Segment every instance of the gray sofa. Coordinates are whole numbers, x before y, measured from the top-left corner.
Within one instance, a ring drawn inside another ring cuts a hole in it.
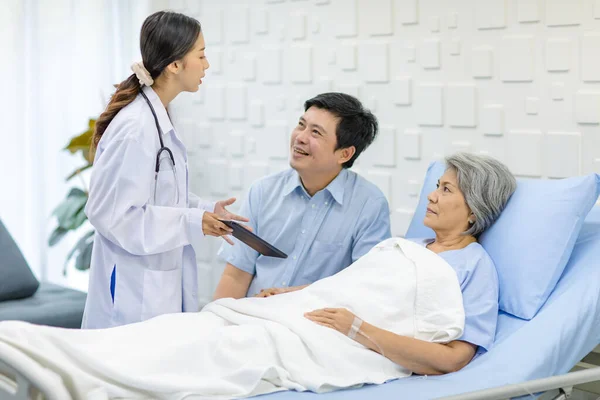
[[[1,220],[0,222],[0,321],[9,320],[18,320],[45,325],[68,328],[80,328],[86,297],[86,293],[46,282],[38,282],[29,267],[21,252]]]

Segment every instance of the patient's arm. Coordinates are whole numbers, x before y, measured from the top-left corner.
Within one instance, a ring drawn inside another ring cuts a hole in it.
[[[471,361],[475,354],[477,346],[467,342],[457,340],[446,344],[433,343],[395,334],[364,322],[359,330],[378,344],[377,345],[363,335],[357,334],[355,340],[374,351],[380,352],[377,346],[379,346],[387,358],[417,374],[426,375],[439,375],[459,371]]]
[[[470,362],[475,354],[477,346],[463,341],[454,341],[447,344],[432,343],[396,334],[376,327],[363,321],[359,331],[353,339],[366,347],[383,355],[389,359],[417,374],[426,375],[439,375],[460,370]],[[338,309],[326,308],[306,313],[305,317],[318,324],[337,330],[346,335],[350,332],[355,315],[346,309]]]
[[[245,297],[248,291],[253,275],[247,272],[243,271],[228,263],[225,268],[214,295],[214,300],[231,297],[238,299]]]

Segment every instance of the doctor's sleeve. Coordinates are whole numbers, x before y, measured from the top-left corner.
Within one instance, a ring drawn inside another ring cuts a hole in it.
[[[90,186],[89,198],[85,208],[85,212],[90,222],[99,233],[129,253],[136,255],[148,255],[162,253],[190,244],[192,237],[203,237],[202,224],[203,210],[187,208],[156,206],[149,204],[154,192],[154,171],[155,153],[134,138],[126,138],[109,142],[106,149],[95,159]]]
[[[232,246],[226,243],[222,244],[218,252],[218,257],[222,260],[232,265],[237,268],[250,274],[255,276],[256,268],[256,262],[259,256],[258,252],[239,240],[231,237],[235,244]],[[240,209],[239,215],[245,215],[250,221],[246,224],[252,228],[253,232],[260,235],[259,231],[260,227],[259,219],[261,207],[261,187],[259,181],[251,186],[249,191]]]
[[[192,208],[198,208],[209,212],[214,213],[215,205],[216,205],[216,201],[204,200],[195,194],[191,192],[189,192],[189,207]]]
[[[367,199],[360,214],[356,216],[357,222],[355,236],[353,241],[352,256],[352,263],[367,253],[377,244],[391,237],[389,206],[386,197],[382,196],[375,199]]]

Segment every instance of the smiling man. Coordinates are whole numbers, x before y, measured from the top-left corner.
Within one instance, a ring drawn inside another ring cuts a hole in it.
[[[255,233],[287,254],[287,259],[266,257],[235,239],[236,246],[221,246],[218,256],[227,263],[213,298],[254,296],[262,291],[264,296],[295,290],[341,271],[367,252],[376,244],[390,237],[389,206],[383,193],[373,184],[348,169],[376,137],[378,130],[377,119],[355,97],[341,93],[323,93],[305,102],[304,111],[291,135],[290,155],[290,169],[264,178],[253,183],[239,213],[248,217]]]

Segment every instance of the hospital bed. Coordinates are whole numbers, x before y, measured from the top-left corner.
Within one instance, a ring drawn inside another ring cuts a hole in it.
[[[528,322],[504,313],[500,313],[495,344],[491,351],[478,357],[461,371],[443,376],[414,376],[380,385],[367,385],[360,388],[343,390],[324,394],[283,392],[262,396],[266,400],[305,399],[333,400],[338,399],[350,400],[371,398],[384,399],[409,399],[413,400],[443,398],[448,400],[495,399],[505,399],[523,396],[528,399],[534,394],[550,390],[561,389],[559,396],[567,397],[573,385],[600,380],[600,367],[567,374],[580,360],[600,343],[600,207],[596,206],[587,217],[567,266],[553,293],[538,314]],[[19,354],[12,353],[10,348],[0,346],[0,400],[34,398],[41,393],[45,399],[69,399],[68,391],[58,376]]]

